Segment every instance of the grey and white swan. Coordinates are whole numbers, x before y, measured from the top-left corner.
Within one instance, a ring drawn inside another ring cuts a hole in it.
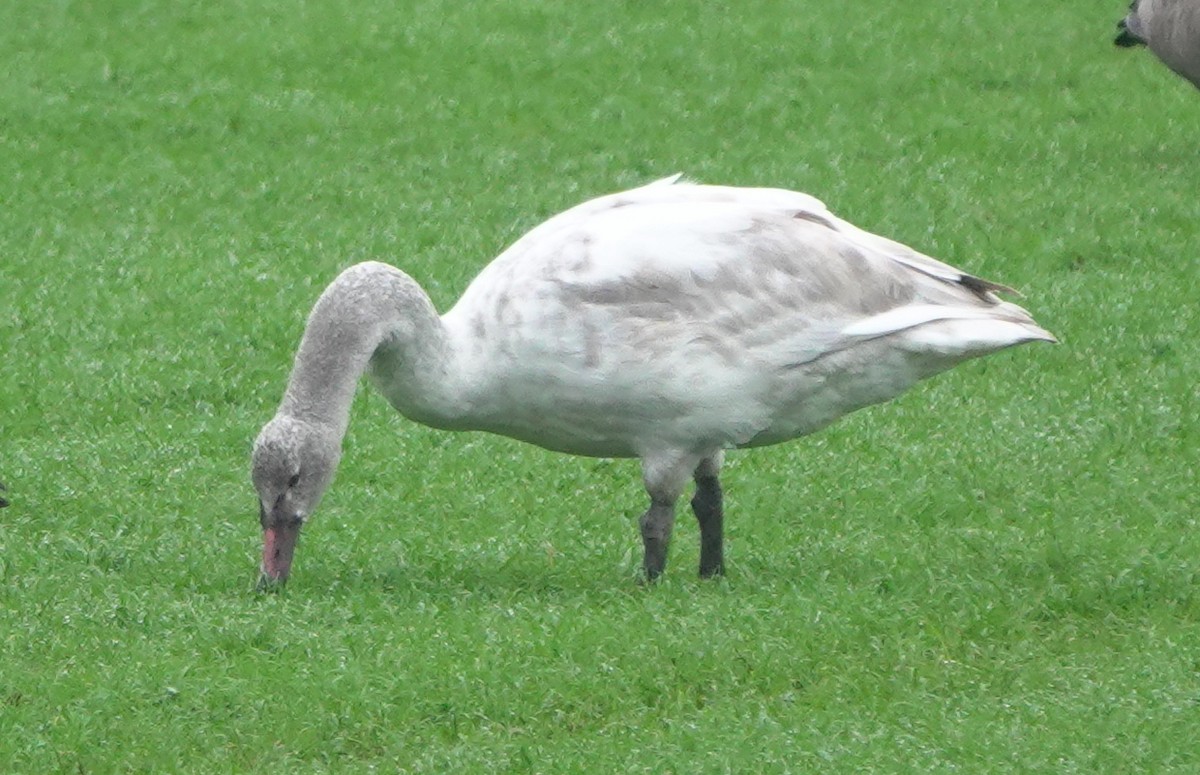
[[[701,544],[699,573],[706,578],[724,571],[722,490],[718,478],[726,450],[780,443],[816,431],[851,411],[894,398],[916,382],[970,359],[1030,341],[1056,341],[1024,309],[997,296],[1008,290],[843,221],[812,196],[787,190],[694,185],[676,177],[587,201],[538,225],[484,268],[449,312],[439,316],[428,296],[409,275],[385,263],[365,262],[346,269],[323,291],[310,314],[280,407],[255,440],[251,462],[264,538],[260,582],[273,587],[287,579],[301,527],[312,514],[335,473],[357,383],[364,372],[397,410],[414,421],[441,429],[487,431],[572,455],[639,458],[650,505],[640,520],[646,579],[663,573],[678,500],[691,479]]]
[[[1200,88],[1200,0],[1133,0],[1127,15],[1118,24],[1118,34],[1114,42],[1119,46],[1126,47],[1145,45],[1171,70]]]

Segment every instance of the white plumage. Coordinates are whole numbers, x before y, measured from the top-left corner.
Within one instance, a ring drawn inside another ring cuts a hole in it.
[[[812,432],[856,409],[893,398],[916,382],[968,359],[1028,341],[1055,341],[1025,310],[995,296],[1007,288],[975,277],[843,221],[809,195],[781,190],[693,185],[674,178],[582,203],[536,227],[481,271],[453,308],[440,318],[420,286],[398,269],[375,261],[348,268],[325,290],[311,314],[280,410],[255,441],[253,468],[264,530],[263,578],[286,579],[300,526],[316,506],[336,467],[356,382],[364,371],[395,407],[411,419],[439,428],[490,431],[570,454],[640,458],[651,506],[641,520],[647,577],[662,573],[677,500],[690,478],[698,485],[692,503],[701,527],[701,573],[708,576],[723,570],[721,490],[717,478],[725,449],[777,443]]]

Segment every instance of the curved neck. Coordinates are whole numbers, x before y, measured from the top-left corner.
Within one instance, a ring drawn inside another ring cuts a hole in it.
[[[454,354],[441,321],[426,293],[406,274],[384,263],[368,262],[346,269],[325,289],[310,314],[279,413],[331,428],[341,437],[345,433],[356,385],[370,364],[379,387],[399,410],[419,421],[437,424],[439,417],[455,404]]]

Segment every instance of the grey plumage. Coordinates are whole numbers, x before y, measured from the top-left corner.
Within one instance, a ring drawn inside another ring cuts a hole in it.
[[[1118,34],[1114,41],[1116,45],[1123,47],[1145,45],[1170,69],[1200,89],[1200,0],[1134,0],[1127,15],[1118,24]]]

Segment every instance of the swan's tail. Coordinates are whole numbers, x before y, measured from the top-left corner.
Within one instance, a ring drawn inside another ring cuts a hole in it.
[[[842,333],[854,337],[873,338],[902,333],[904,341],[911,348],[953,358],[969,358],[983,355],[1023,343],[1038,341],[1057,343],[1057,337],[1036,323],[1025,309],[1010,302],[1001,302],[989,307],[928,305],[909,305],[878,314],[847,327]]]

